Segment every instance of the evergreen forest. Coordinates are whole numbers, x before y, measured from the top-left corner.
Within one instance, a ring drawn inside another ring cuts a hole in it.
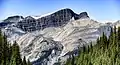
[[[72,57],[71,57],[67,60],[66,65],[120,65],[120,27],[116,28],[114,25],[114,30],[112,27],[111,29],[111,33],[109,37],[107,37],[104,33],[96,40],[96,44],[94,45],[93,46],[91,42],[90,45],[86,46],[84,45],[79,51],[79,55],[77,56],[72,55]]]

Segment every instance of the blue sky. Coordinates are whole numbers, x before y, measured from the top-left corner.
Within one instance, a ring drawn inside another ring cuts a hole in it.
[[[2,20],[8,17],[9,16],[20,15],[24,16],[35,15],[41,15],[45,14],[59,10],[63,8],[69,8],[73,10],[74,12],[79,13],[84,11],[88,12],[89,16],[93,19],[98,20],[120,20],[120,0],[0,0],[0,20]]]

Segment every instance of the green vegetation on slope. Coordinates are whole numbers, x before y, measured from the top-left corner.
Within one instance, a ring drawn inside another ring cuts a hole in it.
[[[111,34],[108,39],[107,37],[106,37],[104,33],[103,34],[103,35],[96,40],[96,42],[97,44],[93,46],[92,45],[92,44],[87,47],[84,46],[82,49],[81,51],[80,49],[79,55],[75,57],[76,56],[72,56],[72,58],[68,59],[68,62],[67,60],[66,65],[120,65],[120,27],[118,27],[118,31],[116,31],[116,27],[114,27],[114,31],[111,27]]]
[[[21,59],[19,46],[18,45],[15,41],[13,45],[12,45],[7,42],[7,40],[6,36],[2,34],[1,29],[0,32],[0,65],[33,65],[29,62],[31,61],[28,61],[26,62],[25,56],[23,60]]]

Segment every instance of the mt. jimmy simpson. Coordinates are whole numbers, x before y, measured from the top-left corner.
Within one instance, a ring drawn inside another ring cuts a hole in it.
[[[79,14],[74,13],[71,9],[65,8],[67,9],[63,9],[49,15],[43,16],[44,17],[29,16],[25,17],[21,16],[12,16],[0,22],[0,27],[2,31],[7,37],[8,42],[12,45],[15,40],[17,42],[20,47],[20,52],[22,59],[25,55],[27,61],[28,58],[32,64],[35,65],[63,65],[66,63],[67,59],[71,57],[72,55],[77,56],[78,56],[80,48],[84,46],[90,45],[90,43],[91,41],[93,46],[94,45],[96,44],[96,39],[99,37],[104,33],[107,37],[109,37],[111,32],[111,28],[114,26],[118,27],[120,25],[120,21],[119,20],[114,23],[101,23],[96,21],[92,19],[91,20],[86,11]]]

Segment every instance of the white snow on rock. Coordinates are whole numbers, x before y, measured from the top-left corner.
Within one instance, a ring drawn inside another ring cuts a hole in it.
[[[42,17],[43,16],[31,16],[35,19],[38,19]]]

